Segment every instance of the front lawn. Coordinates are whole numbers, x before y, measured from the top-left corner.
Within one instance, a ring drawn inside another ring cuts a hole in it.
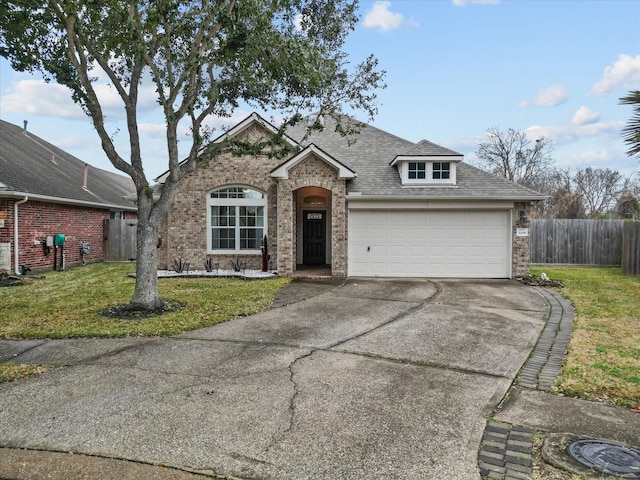
[[[242,315],[249,315],[268,309],[272,300],[281,287],[288,283],[289,279],[277,277],[265,280],[246,280],[227,278],[174,278],[158,279],[161,298],[183,304],[184,308],[158,316],[124,320],[103,317],[100,313],[109,307],[128,303],[132,297],[135,280],[126,275],[135,269],[135,264],[109,263],[97,263],[60,272],[54,271],[46,273],[44,279],[31,278],[26,285],[0,288],[0,339],[32,338],[111,337],[170,335],[227,321]]]
[[[556,384],[557,392],[593,400],[602,400],[623,406],[636,407],[640,406],[640,278],[621,275],[620,268],[590,267],[544,267],[531,268],[533,276],[545,272],[550,278],[559,280],[566,286],[559,292],[571,301],[576,311],[573,334],[564,366]]]

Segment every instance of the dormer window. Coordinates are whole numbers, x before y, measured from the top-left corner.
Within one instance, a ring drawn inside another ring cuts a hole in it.
[[[408,167],[408,179],[426,179],[426,162],[409,162]]]
[[[433,180],[449,180],[451,177],[451,166],[450,162],[433,162],[432,176]]]
[[[402,159],[395,162],[402,184],[406,186],[451,186],[456,185],[456,161],[424,161],[404,160]]]
[[[408,187],[439,186],[456,186],[456,165],[463,160],[463,155],[423,139],[404,152],[397,155],[389,164],[397,168],[402,185]]]

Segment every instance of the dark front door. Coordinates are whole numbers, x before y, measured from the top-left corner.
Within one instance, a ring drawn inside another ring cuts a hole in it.
[[[326,212],[311,212],[305,211],[303,225],[303,263],[306,265],[321,265],[325,264],[325,245],[326,239],[325,220]]]

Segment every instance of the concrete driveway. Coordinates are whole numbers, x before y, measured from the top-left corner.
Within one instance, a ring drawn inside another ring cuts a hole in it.
[[[546,301],[532,289],[508,280],[457,281],[351,279],[345,285],[299,303],[171,338],[47,342],[22,355],[34,361],[56,356],[56,350],[67,349],[76,361],[69,366],[32,379],[0,385],[0,445],[86,453],[189,468],[217,474],[256,479],[478,479],[477,454],[486,419],[503,397],[542,330],[549,310]]]

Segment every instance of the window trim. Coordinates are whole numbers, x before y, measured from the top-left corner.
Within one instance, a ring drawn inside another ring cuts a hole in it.
[[[258,188],[246,185],[237,185],[233,184],[215,188],[207,192],[206,204],[207,254],[226,255],[247,255],[262,254],[261,248],[253,249],[243,249],[240,247],[242,227],[239,222],[240,212],[240,207],[249,206],[263,207],[263,217],[262,233],[259,244],[262,245],[262,240],[268,231],[268,197],[265,191]],[[213,226],[211,221],[212,213],[211,208],[220,206],[225,206],[234,207],[236,223],[233,227],[234,231],[235,249],[212,249],[213,231]],[[213,193],[234,188],[237,189],[248,189],[260,193],[263,198],[238,198],[234,197],[212,198]]]
[[[434,181],[449,181],[451,177],[451,162],[432,162],[432,166],[431,179]],[[442,176],[445,172],[447,174],[447,178],[443,178]],[[440,178],[436,178],[436,173],[440,174]],[[436,171],[436,165],[439,165],[439,169]],[[446,169],[443,167],[446,165]]]
[[[428,167],[427,164],[429,162],[421,161],[411,161],[407,163],[407,180],[414,180],[418,181],[422,180],[426,180]],[[412,178],[412,173],[416,175]]]
[[[458,162],[450,158],[433,158],[426,159],[423,157],[406,157],[396,162],[402,185],[411,187],[446,186],[456,186],[456,166]],[[425,178],[413,179],[409,177],[409,163],[425,163],[426,171]],[[434,163],[449,164],[449,179],[433,179],[434,170],[433,169]]]

